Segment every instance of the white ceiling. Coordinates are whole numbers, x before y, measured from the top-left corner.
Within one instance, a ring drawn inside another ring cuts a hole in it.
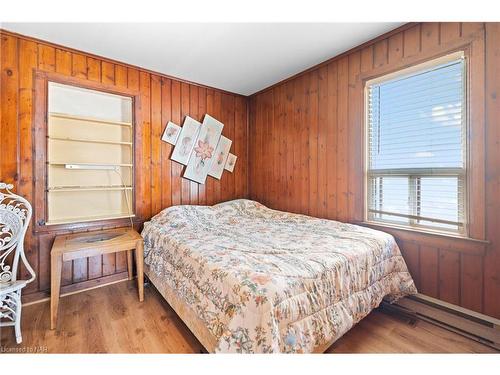
[[[249,95],[352,48],[401,25],[403,23],[2,23],[0,27],[12,31],[127,63],[183,79],[245,95]]]

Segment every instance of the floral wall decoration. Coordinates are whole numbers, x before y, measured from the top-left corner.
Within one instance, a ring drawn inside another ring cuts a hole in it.
[[[233,154],[229,153],[225,166],[225,170],[230,171],[228,172],[233,172],[237,158],[237,156]]]
[[[200,131],[201,124],[197,121],[188,116],[186,116],[179,136],[172,154],[171,159],[187,166],[191,153],[196,142],[196,140]]]
[[[232,141],[224,136],[221,136],[215,150],[214,160],[213,160],[211,168],[208,174],[216,179],[220,179],[222,175],[226,162],[231,147]]]
[[[179,136],[181,132],[181,127],[174,123],[170,121],[169,121],[166,127],[161,139],[164,141],[173,145],[175,145]]]
[[[184,171],[183,177],[201,184],[204,184],[208,175],[218,179],[221,178],[224,170],[233,171],[236,156],[229,153],[232,144],[231,140],[221,135],[224,124],[206,113],[202,124],[186,115],[182,128],[172,122],[168,122],[161,140],[175,145],[174,150],[171,155],[171,159],[187,166]],[[228,167],[228,155],[232,155],[231,162]]]

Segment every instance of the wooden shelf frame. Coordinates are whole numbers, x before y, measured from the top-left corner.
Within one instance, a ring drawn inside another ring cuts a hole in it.
[[[47,192],[64,192],[95,191],[110,191],[133,190],[133,186],[77,186],[73,187],[67,186],[61,187],[48,187]]]
[[[79,165],[100,166],[105,166],[124,167],[133,167],[133,164],[121,163],[93,163],[73,162],[59,162],[49,161],[48,160],[47,165],[53,166],[57,166],[74,165]]]
[[[135,189],[142,187],[142,183],[135,170],[136,161],[142,162],[142,155],[135,142],[141,129],[135,124],[142,124],[141,101],[141,94],[138,90],[93,82],[56,73],[34,70],[34,151],[34,177],[37,181],[34,192],[34,219],[33,232],[38,233],[57,233],[69,230],[88,230],[92,228],[102,228],[107,226],[128,225],[131,217],[135,223],[143,222],[141,214],[137,215]],[[132,113],[131,121],[111,121],[104,118],[88,117],[50,111],[48,107],[49,82],[93,90],[130,98]],[[108,212],[97,210],[93,215],[92,210],[67,212],[67,217],[61,212],[55,217],[49,217],[49,196],[55,199],[61,194],[71,194],[67,197],[77,196],[79,191],[85,194],[113,194],[113,198],[120,194],[125,195],[128,201],[120,210],[117,206]],[[65,162],[70,158],[59,152],[61,157],[48,159],[48,145],[66,149],[73,144],[69,142],[83,142],[77,147],[84,147],[83,143],[99,145],[117,145],[109,147],[120,147],[126,154],[131,153],[131,159],[123,162],[119,160],[109,163],[103,163],[107,158],[89,163],[84,149],[78,159],[71,162]],[[107,166],[116,167],[125,180],[122,184],[114,178],[108,182],[110,186],[102,189],[98,186],[108,183],[98,180],[100,175],[97,167],[95,173],[88,171],[84,174],[78,174],[78,181],[71,186],[71,176],[74,172],[68,169],[67,173],[61,174],[67,163],[79,166]],[[79,127],[79,120],[83,130],[88,128],[92,131],[75,131],[67,132],[62,128],[57,128],[57,133],[49,133],[49,122],[64,125],[66,118],[71,125]],[[49,185],[48,173],[57,171],[57,179]],[[88,173],[93,173],[88,183],[83,179]],[[93,135],[94,128],[99,131],[100,135]]]
[[[108,144],[117,145],[121,145],[132,146],[134,142],[125,142],[105,140],[95,139],[70,138],[47,136],[47,140],[64,141],[74,142],[89,143]]]
[[[130,122],[113,121],[109,120],[96,118],[81,116],[72,115],[68,114],[61,113],[49,112],[47,116],[52,117],[66,119],[81,121],[91,122],[96,123],[107,125],[111,125],[127,127],[132,128],[134,123]]]
[[[125,219],[134,218],[137,216],[134,214],[121,214],[115,216],[111,215],[103,216],[105,215],[100,216],[96,216],[90,217],[91,216],[81,217],[77,216],[73,217],[69,217],[62,220],[55,220],[44,223],[49,226],[53,225],[68,224],[83,223],[97,221],[106,220]]]

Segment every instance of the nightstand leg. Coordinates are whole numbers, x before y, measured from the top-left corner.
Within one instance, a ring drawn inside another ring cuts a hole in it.
[[[138,240],[136,246],[136,261],[137,273],[138,283],[139,301],[143,302],[144,298],[144,252],[143,248],[144,248],[143,240]]]
[[[133,265],[132,254],[133,250],[127,250],[127,260],[128,276],[129,280],[132,280],[133,278]]]
[[[51,329],[55,329],[57,324],[58,307],[60,294],[60,289],[62,269],[62,254],[51,254],[51,289],[50,310],[51,320],[50,325]]]

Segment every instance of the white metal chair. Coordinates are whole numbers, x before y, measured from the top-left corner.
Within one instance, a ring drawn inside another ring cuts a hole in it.
[[[0,327],[15,326],[16,343],[22,343],[21,326],[21,291],[26,285],[34,280],[36,276],[34,271],[27,261],[24,251],[24,239],[32,214],[32,208],[30,203],[25,199],[11,192],[13,185],[0,182]],[[31,275],[30,280],[17,280],[17,276],[19,263],[20,258],[26,269]]]

